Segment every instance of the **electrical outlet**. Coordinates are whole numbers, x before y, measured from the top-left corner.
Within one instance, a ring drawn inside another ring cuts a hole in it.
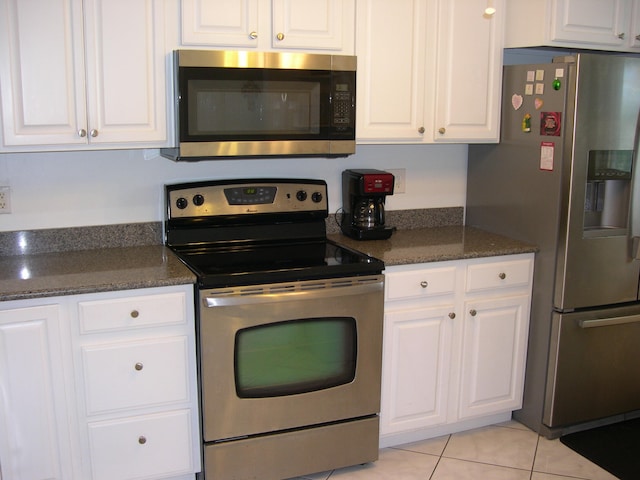
[[[0,186],[0,214],[6,214],[11,213],[10,190],[10,186]]]
[[[406,169],[402,168],[403,169],[386,169],[386,171],[394,175],[394,194],[402,194],[406,193]]]

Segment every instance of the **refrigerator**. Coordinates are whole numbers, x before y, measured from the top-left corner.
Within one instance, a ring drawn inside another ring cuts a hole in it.
[[[640,58],[588,53],[556,58],[548,64],[506,66],[504,70],[500,143],[491,145],[469,145],[466,224],[537,244],[523,404],[513,417],[549,438],[640,415],[640,316],[639,287],[640,187],[635,185],[640,179],[637,168],[640,104]]]

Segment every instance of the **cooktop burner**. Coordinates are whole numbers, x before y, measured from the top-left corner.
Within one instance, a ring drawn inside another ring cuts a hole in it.
[[[385,268],[382,261],[342,246],[326,239],[325,219],[328,213],[326,182],[317,180],[281,179],[261,180],[233,180],[201,182],[165,186],[168,218],[165,224],[166,243],[198,277],[199,288],[212,288],[377,274]]]

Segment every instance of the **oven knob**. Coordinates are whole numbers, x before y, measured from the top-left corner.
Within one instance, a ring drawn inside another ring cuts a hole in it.
[[[193,198],[193,202],[196,206],[200,206],[204,204],[204,196],[200,194],[196,194]]]
[[[302,190],[301,190],[297,192],[296,195],[297,200],[301,201],[305,201],[307,199],[307,195],[306,191]]]
[[[315,203],[319,203],[323,200],[323,196],[322,193],[318,192],[314,192],[312,195],[312,201]]]
[[[176,207],[180,209],[184,209],[188,206],[188,202],[186,198],[182,197],[181,197],[176,200]]]

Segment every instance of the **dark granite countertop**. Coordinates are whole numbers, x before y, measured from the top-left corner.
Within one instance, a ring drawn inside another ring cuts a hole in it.
[[[332,240],[343,245],[360,251],[383,261],[386,266],[390,266],[452,260],[484,257],[535,252],[537,248],[533,245],[471,227],[453,226],[429,227],[395,231],[389,240],[379,240],[359,241],[340,234],[332,234],[327,236]]]
[[[187,284],[195,283],[195,275],[168,249],[161,245],[95,249],[87,250],[55,252],[25,255],[0,256],[0,300],[4,301],[64,295],[153,287]]]
[[[196,277],[171,251],[162,245],[161,223],[143,223],[35,231],[0,233],[0,301],[186,284],[195,283]],[[398,229],[389,240],[358,241],[340,234],[336,223],[332,218],[328,223],[328,237],[341,244],[380,259],[388,266],[535,252],[535,246],[505,237],[462,225],[462,208],[450,208],[392,212],[389,217]]]

